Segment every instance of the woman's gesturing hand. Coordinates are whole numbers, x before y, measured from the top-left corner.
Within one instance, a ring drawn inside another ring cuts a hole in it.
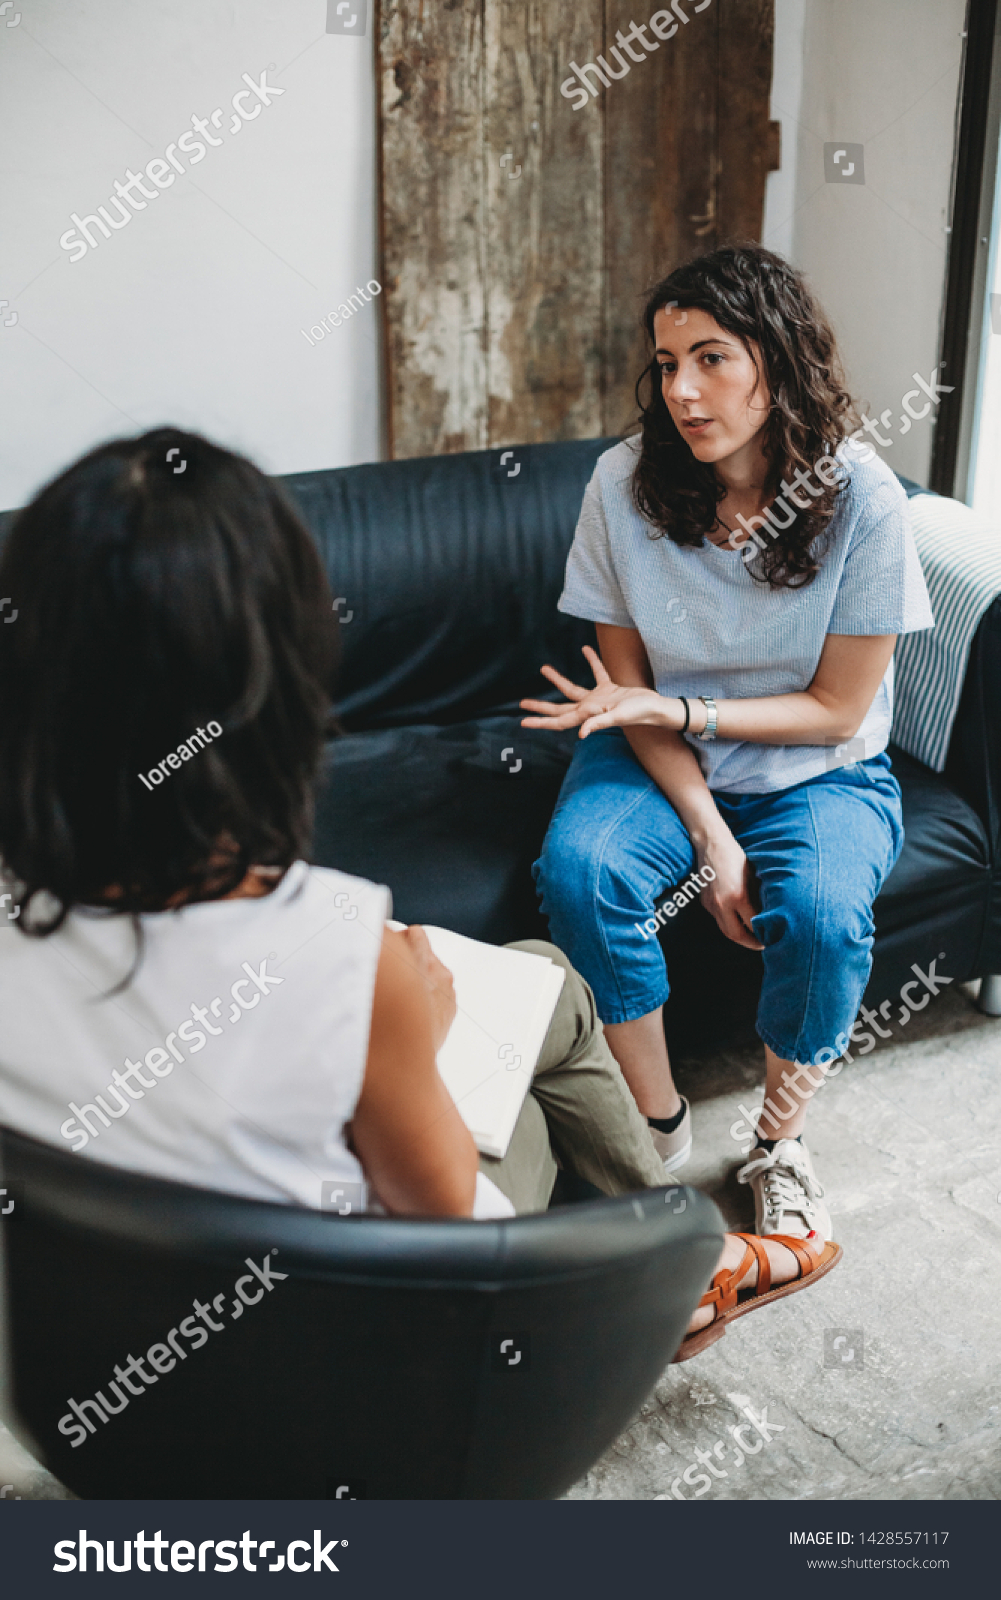
[[[580,725],[580,738],[586,738],[591,732],[610,727],[649,725],[681,731],[681,714],[679,701],[676,722],[672,715],[673,703],[649,688],[617,685],[613,682],[595,651],[586,645],[583,652],[590,665],[596,681],[595,687],[589,690],[575,684],[547,664],[540,670],[567,698],[563,704],[524,698],[520,703],[521,708],[536,714],[521,720],[524,727],[562,729]]]

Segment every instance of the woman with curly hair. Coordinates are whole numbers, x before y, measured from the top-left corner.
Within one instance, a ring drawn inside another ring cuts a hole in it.
[[[586,649],[597,685],[588,690],[543,667],[564,702],[525,700],[527,727],[580,728],[580,738],[535,873],[554,939],[589,982],[611,1047],[670,1172],[689,1159],[691,1112],[673,1083],[661,1016],[669,985],[654,906],[697,868],[701,901],[729,940],[762,953],[764,971],[756,1026],[766,1057],[766,1100],[756,1148],[738,1176],[754,1190],[757,1234],[831,1238],[831,1222],[802,1132],[808,1098],[823,1079],[822,1067],[844,1054],[872,964],[873,903],[903,844],[900,793],[886,750],[892,715],[893,653],[897,635],[934,625],[901,486],[864,443],[830,326],[800,273],[760,245],[717,248],[671,273],[650,295],[644,316],[653,356],[637,387],[641,430],[602,455],[586,491],[559,609],[596,623],[600,657]],[[702,1004],[720,1003],[708,970]]]

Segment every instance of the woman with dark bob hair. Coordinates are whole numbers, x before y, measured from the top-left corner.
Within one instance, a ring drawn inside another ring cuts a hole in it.
[[[801,275],[776,254],[751,243],[720,248],[673,271],[649,296],[644,318],[652,355],[638,389],[641,430],[602,455],[585,494],[559,608],[596,623],[600,657],[586,650],[597,686],[584,689],[545,666],[564,702],[524,701],[527,727],[580,728],[579,743],[535,871],[553,937],[593,988],[606,1037],[671,1172],[691,1151],[691,1111],[673,1083],[660,1015],[670,987],[657,930],[696,894],[729,940],[762,953],[763,975],[757,1022],[766,1057],[766,1097],[755,1147],[739,1176],[754,1192],[757,1235],[831,1236],[831,1222],[802,1132],[808,1100],[831,1063],[845,1055],[871,966],[873,903],[902,846],[900,792],[886,750],[892,715],[892,658],[897,635],[934,625],[901,486],[864,442],[829,324]],[[722,1001],[711,970],[704,973],[702,1004],[716,1009]],[[666,890],[677,892],[653,915]]]
[[[100,447],[53,480],[17,518],[0,561],[0,592],[17,597],[16,625],[0,629],[0,889],[20,910],[0,946],[0,1122],[38,1139],[128,1169],[254,1197],[427,1216],[500,1216],[547,1207],[557,1160],[610,1195],[665,1184],[664,1170],[649,1130],[603,1038],[590,991],[558,949],[528,942],[562,966],[565,980],[524,1107],[504,1159],[481,1158],[438,1073],[435,1059],[456,1013],[451,974],[434,957],[423,928],[390,929],[388,889],[308,862],[314,790],[330,725],[337,626],[326,576],[312,537],[282,492],[249,462],[191,434],[166,429]],[[678,1360],[720,1337],[730,1316],[816,1281],[841,1252],[728,1236],[717,1274]]]

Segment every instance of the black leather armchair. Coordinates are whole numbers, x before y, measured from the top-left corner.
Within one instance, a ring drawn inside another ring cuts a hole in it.
[[[75,1494],[94,1499],[552,1498],[561,1494],[587,1470],[631,1420],[672,1356],[722,1248],[723,1223],[713,1203],[695,1190],[676,1188],[594,1201],[585,1210],[573,1205],[499,1223],[348,1218],[140,1177],[0,1130],[0,1181],[15,1203],[0,1225],[6,1266],[6,1332],[15,1428],[27,1447]],[[132,1394],[112,1390],[116,1366],[126,1373]]]
[[[284,479],[321,543],[343,626],[342,721],[347,735],[333,744],[315,832],[315,859],[389,883],[400,919],[443,924],[490,942],[546,935],[530,875],[573,747],[573,737],[521,729],[518,699],[551,692],[538,672],[544,660],[579,678],[585,669],[579,648],[594,639],[592,626],[556,612],[556,602],[585,484],[600,452],[614,440],[524,446],[502,463],[500,452],[480,452],[297,475]],[[939,776],[899,751],[890,750],[903,792],[906,845],[876,904],[877,931],[867,1004],[893,1001],[917,964],[960,981],[1001,970],[1001,598],[983,618],[975,640],[946,772]],[[672,1046],[705,1049],[746,1028],[754,1015],[761,959],[728,943],[695,901],[661,932],[674,984],[664,1020]],[[689,996],[699,993],[708,962],[727,1003],[697,1017]]]

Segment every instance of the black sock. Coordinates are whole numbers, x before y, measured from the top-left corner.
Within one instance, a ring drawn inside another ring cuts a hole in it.
[[[649,1125],[663,1134],[670,1134],[677,1130],[684,1118],[687,1108],[683,1102],[681,1108],[672,1118],[658,1118],[648,1117],[647,1120]]]
[[[756,1148],[763,1148],[769,1153],[773,1152],[777,1140],[766,1140],[759,1135],[756,1142]],[[801,1142],[802,1135],[787,1137],[795,1137],[797,1142]]]

